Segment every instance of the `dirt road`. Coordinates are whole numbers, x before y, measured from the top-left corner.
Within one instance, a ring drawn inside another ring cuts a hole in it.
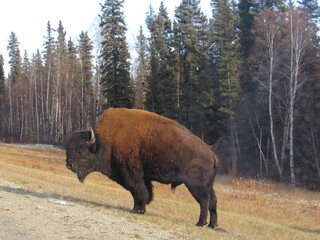
[[[119,240],[136,239],[184,239],[186,238],[167,231],[158,229],[129,221],[125,218],[112,216],[81,205],[71,201],[59,200],[56,196],[52,195],[34,192],[30,191],[10,182],[0,179],[0,240],[19,240],[23,239],[38,240],[47,240],[74,239],[78,240],[85,239],[115,239]]]

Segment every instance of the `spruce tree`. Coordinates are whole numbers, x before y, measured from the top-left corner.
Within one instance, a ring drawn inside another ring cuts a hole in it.
[[[215,75],[213,80],[216,82],[215,86],[219,86],[214,90],[218,93],[217,96],[218,108],[221,115],[220,124],[220,128],[225,130],[225,134],[228,136],[230,157],[231,162],[230,167],[230,174],[235,175],[237,174],[237,157],[239,157],[240,149],[239,151],[238,131],[236,125],[236,110],[240,102],[240,91],[239,71],[240,61],[239,48],[236,24],[237,22],[237,15],[231,6],[229,0],[212,0],[213,12],[213,39],[215,43],[214,59]]]
[[[31,65],[28,55],[27,51],[25,49],[24,56],[22,65],[23,69],[23,75],[27,78],[29,78],[30,74],[30,65]]]
[[[31,60],[31,78],[30,82],[34,91],[33,93],[34,97],[34,114],[33,121],[35,134],[34,135],[34,140],[35,142],[39,142],[43,141],[43,133],[44,111],[44,103],[43,92],[44,94],[43,85],[43,71],[44,67],[43,66],[42,57],[40,52],[38,48],[36,54],[33,54],[33,56]]]
[[[177,8],[175,13],[176,21],[174,29],[174,42],[177,55],[179,84],[179,97],[180,121],[193,132],[202,137],[203,137],[205,127],[204,122],[204,118],[208,101],[208,91],[210,90],[208,68],[208,55],[209,43],[208,39],[209,31],[207,19],[201,11],[199,6],[200,0],[183,0]]]
[[[10,71],[10,78],[13,85],[17,79],[23,74],[22,63],[22,59],[20,53],[18,38],[14,32],[11,32],[10,36],[9,37],[9,43],[7,47],[8,52],[9,50],[9,55],[10,61],[9,59]]]
[[[137,37],[136,49],[138,54],[137,61],[136,73],[135,88],[135,107],[139,109],[145,109],[146,96],[147,82],[147,78],[149,74],[150,70],[148,59],[148,46],[147,39],[144,34],[143,31],[141,24],[140,26],[139,34]]]
[[[236,25],[236,16],[232,10],[229,0],[212,0],[214,23],[213,21],[214,42],[216,43],[215,54],[215,66],[217,75],[215,77],[216,81],[219,81],[219,87],[221,107],[223,111],[232,112],[239,100],[240,89],[239,78],[239,69],[240,63],[239,48]]]
[[[146,106],[148,110],[152,111],[165,116],[175,119],[177,119],[177,86],[174,74],[174,67],[172,47],[172,24],[163,2],[161,2],[158,15],[155,15],[150,8],[149,16],[147,18],[147,25],[150,32],[149,44],[150,46],[150,76],[148,77]]]
[[[93,46],[87,32],[82,32],[79,37],[80,37],[79,44],[79,55],[80,65],[81,87],[81,93],[82,105],[81,103],[82,108],[81,115],[82,115],[81,120],[82,128],[86,128],[89,123],[91,127],[94,125],[93,118],[94,120],[93,97],[93,70],[92,59],[93,57],[91,53]]]
[[[256,0],[240,0],[238,4],[239,16],[239,35],[240,53],[241,65],[239,74],[240,76],[240,81],[242,89],[246,96],[253,101],[256,96],[257,81],[252,78],[252,66],[249,61],[249,57],[253,47],[255,40],[254,34],[252,32],[254,17],[258,14],[258,10]]]
[[[102,93],[106,100],[105,103],[105,108],[112,107],[122,107],[133,108],[133,93],[130,75],[130,64],[129,60],[130,56],[126,39],[125,32],[127,30],[122,9],[124,0],[106,0],[104,4],[101,5],[100,23],[102,39],[101,62],[101,71],[102,75],[101,79]]]
[[[44,55],[43,56],[46,68],[48,72],[50,68],[52,71],[52,64],[54,63],[56,50],[56,44],[55,40],[53,36],[54,29],[51,26],[51,24],[48,20],[46,29],[47,33],[47,36],[45,36],[44,48],[45,50],[43,51]]]
[[[150,66],[150,74],[147,78],[147,83],[146,88],[147,88],[145,105],[147,110],[159,113],[160,100],[158,99],[159,87],[159,75],[159,68],[158,64],[159,60],[159,56],[157,55],[157,51],[155,41],[155,33],[157,29],[156,15],[152,6],[150,4],[149,12],[146,21],[147,27],[150,33],[149,44],[149,52],[150,58],[149,62]]]
[[[254,42],[254,37],[251,30],[253,25],[254,15],[255,17],[256,13],[254,10],[255,2],[254,0],[240,0],[238,5],[239,15],[239,31],[240,29],[239,36],[240,40],[239,41],[241,45],[241,50],[242,58],[245,59],[249,56],[250,50]]]
[[[66,31],[65,31],[61,21],[59,21],[57,32],[58,33],[56,47],[57,55],[56,62],[57,66],[55,90],[55,95],[54,99],[57,113],[55,119],[55,128],[54,132],[55,136],[55,141],[61,141],[62,137],[65,132],[65,127],[64,120],[65,118],[63,109],[65,109],[66,103],[65,99],[67,94],[66,89],[67,67],[67,46],[65,36],[66,38]]]
[[[80,67],[79,60],[77,57],[77,50],[75,45],[70,38],[67,45],[67,61],[68,65],[67,72],[66,93],[70,93],[66,95],[66,132],[67,134],[78,129],[80,129],[84,126],[81,126],[81,104],[82,106],[81,99],[81,92],[80,73]]]
[[[20,53],[19,44],[16,34],[12,31],[9,37],[9,43],[6,49],[9,51],[9,55],[10,61],[9,59],[10,70],[8,87],[10,88],[8,93],[10,110],[9,108],[9,134],[15,137],[19,137],[19,127],[21,126],[20,117],[21,116],[19,112],[21,108],[19,110],[19,97],[17,93],[14,89],[17,85],[16,84],[21,78],[23,74],[22,61]]]
[[[319,23],[320,19],[320,8],[318,2],[318,0],[300,0],[302,1],[298,1],[299,5],[304,9],[306,10],[310,17],[308,17],[314,21]]]
[[[48,20],[46,31],[47,29],[47,36],[45,37],[43,57],[44,59],[44,67],[45,65],[44,71],[45,79],[44,84],[45,92],[44,96],[45,100],[45,112],[44,117],[45,115],[44,128],[44,141],[49,142],[53,141],[52,137],[54,132],[54,115],[53,106],[54,100],[53,102],[55,92],[54,90],[56,85],[55,81],[57,76],[55,76],[56,72],[57,60],[56,62],[57,57],[56,44],[53,34],[54,29],[51,26],[50,22]]]
[[[65,40],[66,35],[66,31],[65,31],[61,21],[59,21],[59,25],[57,30],[58,34],[57,41],[57,49],[60,60],[64,60],[67,54],[67,50],[66,39]]]

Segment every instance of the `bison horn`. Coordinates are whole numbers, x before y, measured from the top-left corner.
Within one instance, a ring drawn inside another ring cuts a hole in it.
[[[91,137],[89,141],[88,140],[88,144],[94,144],[96,141],[95,135],[93,130],[90,126]]]

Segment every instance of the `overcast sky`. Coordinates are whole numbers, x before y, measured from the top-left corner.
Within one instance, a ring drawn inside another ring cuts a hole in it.
[[[95,38],[96,27],[99,21],[98,16],[101,10],[99,3],[104,3],[104,0],[9,0],[0,0],[0,53],[5,59],[5,66],[6,76],[8,73],[8,53],[7,49],[10,32],[15,32],[20,43],[20,49],[21,55],[23,58],[26,49],[30,57],[38,49],[43,51],[44,36],[46,36],[46,30],[47,22],[50,21],[52,28],[57,29],[60,19],[67,33],[66,41],[70,38],[76,42],[81,31],[88,31],[91,38]],[[130,50],[132,51],[134,47],[133,40],[138,34],[139,29],[141,25],[145,26],[146,13],[149,9],[150,3],[157,12],[158,11],[161,0],[125,0],[123,9],[125,16],[125,20],[128,28],[127,37],[130,44]],[[173,18],[175,8],[180,4],[181,0],[163,0],[171,18]],[[211,15],[210,0],[201,0],[201,6],[204,13]]]

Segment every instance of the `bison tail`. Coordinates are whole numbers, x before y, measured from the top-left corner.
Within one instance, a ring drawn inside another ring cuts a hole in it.
[[[213,146],[210,146],[210,147],[212,151],[216,151],[219,147],[223,139],[223,137],[220,137]]]
[[[219,147],[223,139],[223,137],[220,137],[213,146],[210,146],[211,150],[212,150],[214,159],[214,163],[215,167],[218,167],[219,163],[219,161],[218,157],[215,152]]]

